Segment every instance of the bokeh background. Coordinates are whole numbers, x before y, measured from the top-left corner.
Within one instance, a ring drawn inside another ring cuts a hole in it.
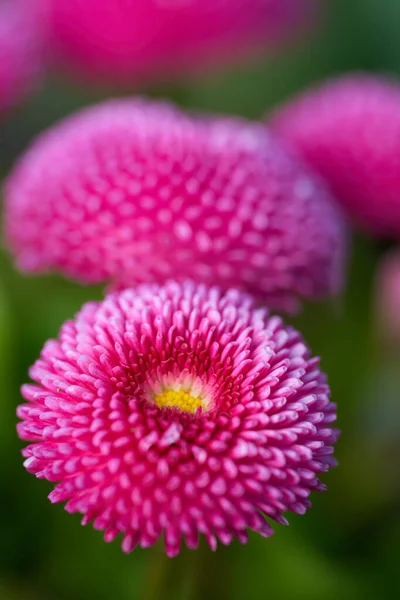
[[[56,336],[61,323],[74,315],[84,301],[102,297],[100,288],[85,288],[53,276],[29,278],[15,271],[7,252],[1,254],[0,324],[0,542],[0,599],[5,600],[157,600],[269,599],[278,600],[383,599],[400,598],[400,351],[385,349],[376,330],[374,295],[375,274],[379,261],[390,245],[354,236],[347,289],[339,303],[305,307],[303,314],[292,320],[303,333],[328,374],[334,400],[338,403],[339,425],[343,433],[336,448],[340,466],[323,477],[329,493],[313,496],[313,507],[304,517],[290,516],[291,527],[275,526],[276,534],[268,541],[253,533],[247,546],[236,543],[212,553],[203,543],[197,552],[184,551],[173,561],[164,557],[162,546],[124,556],[117,542],[104,544],[101,533],[80,526],[78,516],[68,516],[60,505],[51,506],[46,497],[52,485],[36,480],[23,469],[16,429],[15,407],[20,401],[19,386],[27,380],[27,371],[47,338]],[[239,114],[253,119],[300,89],[317,80],[351,70],[391,73],[400,78],[400,0],[322,0],[324,20],[302,39],[271,56],[177,84],[140,89],[140,93],[171,98],[184,107]],[[0,179],[5,176],[16,157],[39,131],[80,107],[105,97],[106,92],[80,86],[67,78],[53,73],[35,94],[0,122]]]

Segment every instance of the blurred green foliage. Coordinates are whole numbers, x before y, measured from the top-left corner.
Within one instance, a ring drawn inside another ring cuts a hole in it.
[[[339,305],[308,306],[300,317],[293,320],[319,355],[330,380],[334,400],[338,403],[342,436],[336,448],[341,466],[323,478],[330,490],[326,494],[313,496],[313,509],[303,517],[290,517],[291,527],[276,526],[276,535],[268,541],[252,533],[248,546],[221,547],[215,555],[203,545],[197,552],[184,551],[174,560],[165,559],[161,547],[123,555],[117,542],[105,545],[99,532],[79,526],[79,518],[68,516],[61,506],[51,506],[45,498],[51,486],[28,475],[22,467],[19,442],[15,433],[15,407],[20,402],[19,387],[28,377],[27,371],[47,338],[56,336],[61,322],[74,315],[84,301],[101,297],[102,290],[82,287],[55,277],[30,278],[17,273],[5,253],[1,256],[0,329],[0,360],[2,395],[0,406],[0,460],[1,494],[0,597],[4,600],[152,600],[170,598],[174,600],[261,600],[267,597],[274,600],[387,599],[400,597],[399,567],[400,563],[400,474],[399,470],[400,428],[397,391],[400,383],[397,361],[380,352],[373,334],[372,291],[374,272],[384,246],[359,237],[354,241],[347,291]],[[327,8],[323,24],[303,40],[268,59],[168,88],[144,90],[148,94],[167,96],[189,108],[235,113],[255,118],[296,91],[319,79],[353,69],[389,72],[400,77],[400,0],[320,0]],[[0,125],[0,173],[5,175],[16,157],[39,131],[75,109],[103,97],[105,92],[83,89],[59,76],[52,76],[32,99]]]

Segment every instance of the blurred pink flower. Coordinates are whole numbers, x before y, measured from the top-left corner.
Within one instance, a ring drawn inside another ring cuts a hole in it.
[[[355,220],[368,232],[376,235],[400,237],[400,85],[382,78],[359,74],[339,78],[304,94],[277,111],[269,125],[287,143],[294,147],[307,162],[326,178],[337,198],[348,210]]]
[[[153,77],[164,78],[182,71],[189,73],[202,67],[210,67],[256,49],[262,49],[275,43],[283,36],[308,20],[315,0],[86,0],[36,0],[44,3],[47,8],[55,52],[68,64],[79,72],[101,80],[124,83]]]
[[[42,52],[43,37],[44,33],[41,29],[37,13],[32,10],[31,3],[26,0],[6,0],[0,3],[0,113],[19,102],[35,83],[41,69],[43,57]]]
[[[67,501],[66,511],[83,513],[83,524],[94,521],[94,528],[105,531],[106,542],[123,533],[122,549],[128,553],[137,545],[152,546],[163,532],[168,556],[178,554],[182,536],[190,548],[197,547],[199,533],[203,534],[211,548],[216,549],[217,539],[228,545],[234,536],[246,543],[248,527],[267,537],[274,533],[265,516],[287,525],[282,513],[289,510],[302,515],[310,506],[309,493],[325,489],[316,476],[335,465],[332,446],[339,433],[330,427],[336,416],[324,375],[297,332],[263,309],[255,309],[251,298],[231,289],[225,293],[202,285],[168,282],[164,287],[145,285],[109,295],[103,302],[86,304],[76,318],[63,325],[58,341],[48,341],[30,373],[37,384],[24,385],[22,391],[27,403],[18,408],[20,438],[34,442],[23,450],[27,471],[57,484],[49,497],[52,502]]]
[[[109,281],[119,286],[129,286],[138,282],[193,278],[208,283],[244,289],[285,310],[294,310],[301,298],[317,299],[339,291],[343,277],[346,237],[341,218],[323,185],[266,133],[263,126],[232,119],[211,119],[190,117],[171,105],[135,100],[121,100],[86,109],[41,136],[22,159],[7,182],[5,190],[5,219],[7,238],[21,268],[32,271],[55,269],[86,283]]]
[[[378,268],[375,285],[375,309],[379,333],[385,343],[389,343],[389,345],[399,346],[400,342],[400,250],[398,249],[392,251],[383,258]]]

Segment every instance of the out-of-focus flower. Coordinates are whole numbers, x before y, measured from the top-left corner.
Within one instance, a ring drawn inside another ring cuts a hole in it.
[[[32,271],[56,269],[83,282],[109,282],[126,287],[141,282],[191,278],[212,284],[218,281],[222,288],[239,287],[268,300],[269,305],[288,310],[296,309],[299,298],[317,299],[339,291],[342,280],[346,238],[341,218],[323,184],[281,148],[265,131],[263,126],[230,119],[191,118],[168,104],[122,99],[85,110],[44,134],[23,157],[8,181],[5,191],[7,238],[21,268]]]
[[[33,85],[41,69],[43,58],[42,51],[43,37],[44,33],[40,24],[37,12],[32,10],[32,4],[26,0],[6,0],[0,3],[0,113],[16,104]]]
[[[382,78],[357,74],[340,78],[308,92],[277,111],[270,124],[276,133],[299,152],[306,161],[326,178],[337,198],[348,210],[355,220],[368,232],[377,235],[399,237],[400,233],[400,86]]]
[[[383,258],[377,272],[375,287],[375,311],[379,335],[384,343],[388,343],[392,347],[400,347],[400,250],[396,249]]]
[[[317,476],[335,465],[332,446],[339,433],[330,427],[336,416],[325,378],[299,334],[263,309],[256,309],[251,298],[232,289],[225,293],[199,284],[169,282],[163,287],[147,284],[110,295],[101,303],[87,303],[77,317],[63,326],[58,341],[48,341],[30,373],[37,384],[24,385],[22,392],[27,402],[18,408],[20,438],[34,442],[23,450],[27,470],[50,481],[59,482],[49,496],[52,502],[67,501],[66,511],[83,513],[83,524],[93,521],[96,529],[104,530],[107,542],[123,532],[122,550],[129,552],[137,545],[152,546],[163,532],[168,556],[178,554],[182,536],[190,548],[195,548],[202,533],[214,550],[218,540],[227,545],[234,536],[246,543],[248,527],[268,537],[273,531],[264,516],[286,525],[284,510],[303,514],[310,505],[309,492],[324,489]]]
[[[219,63],[231,60],[239,55],[270,46],[308,20],[314,0],[84,0],[38,0],[46,5],[55,51],[64,62],[76,70],[94,79],[123,83],[156,78],[165,78],[183,71],[189,73],[200,68],[214,66]]]

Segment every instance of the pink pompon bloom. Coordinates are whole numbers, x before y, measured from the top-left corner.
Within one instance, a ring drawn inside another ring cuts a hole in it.
[[[41,69],[43,56],[41,51],[43,41],[37,13],[32,10],[32,6],[28,0],[6,0],[0,3],[0,113],[18,103],[24,95],[34,84]]]
[[[57,484],[49,497],[52,502],[67,501],[66,511],[83,513],[83,524],[93,521],[95,529],[104,530],[106,542],[123,533],[122,550],[152,546],[163,533],[168,557],[178,554],[182,537],[189,548],[195,548],[202,533],[213,550],[219,541],[228,545],[235,536],[245,544],[249,528],[268,538],[273,532],[265,517],[287,525],[283,512],[303,513],[310,507],[309,492],[325,490],[317,476],[337,464],[331,453],[339,432],[330,426],[336,418],[335,405],[330,402],[326,379],[299,334],[265,309],[256,309],[251,298],[233,289],[225,292],[199,284],[167,282],[163,288],[152,283],[110,294],[103,302],[86,304],[74,320],[63,324],[58,341],[48,341],[29,374],[36,383],[23,386],[22,393],[27,402],[18,408],[20,438],[34,442],[23,450],[27,471]]]
[[[235,287],[251,292],[281,309],[294,310],[300,298],[318,299],[339,292],[343,277],[346,237],[341,217],[322,183],[286,152],[265,131],[264,126],[234,120],[190,117],[168,104],[129,99],[109,102],[85,110],[53,128],[32,145],[9,179],[5,191],[6,231],[9,243],[21,268],[31,271],[55,269],[86,283],[110,282],[121,287],[143,282],[192,279],[212,284],[218,281],[222,288]]]
[[[126,84],[138,80],[147,80],[155,77],[164,79],[183,71],[188,74],[200,68],[210,67],[222,62],[231,61],[236,57],[269,47],[310,20],[315,0],[101,0],[37,0],[46,5],[55,52],[63,62],[80,73],[95,79]]]
[[[375,286],[375,311],[379,335],[384,343],[394,347],[399,347],[400,339],[400,249],[395,249],[390,252],[382,259],[377,271]]]
[[[314,169],[324,176],[338,199],[362,228],[369,233],[381,236],[398,238],[400,234],[400,85],[379,77],[357,74],[340,78],[305,93],[276,112],[269,124],[284,141],[296,150]]]

